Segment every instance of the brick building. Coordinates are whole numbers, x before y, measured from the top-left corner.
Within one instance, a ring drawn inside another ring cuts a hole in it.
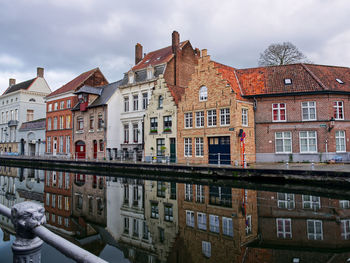
[[[85,72],[53,92],[46,97],[46,154],[55,156],[58,155],[70,157],[74,152],[72,141],[73,137],[72,128],[73,128],[72,117],[72,113],[71,109],[76,105],[78,101],[77,96],[73,93],[75,92],[84,85],[88,85],[94,87],[108,84],[108,82],[99,69],[100,68],[95,68],[95,69]]]
[[[237,81],[235,69],[212,61],[208,55],[206,50],[203,50],[194,73],[178,104],[177,125],[177,135],[178,139],[177,146],[177,150],[178,162],[182,163],[186,162],[200,164],[214,163],[242,165],[244,153],[247,162],[255,162],[255,157],[254,122],[253,103],[242,97],[242,92]]]
[[[323,161],[333,159],[349,160],[348,151],[349,147],[350,109],[348,102],[350,98],[350,68],[306,64],[294,64],[292,65],[264,67],[238,70],[237,75],[245,97],[254,100],[256,139],[256,162],[295,161]]]

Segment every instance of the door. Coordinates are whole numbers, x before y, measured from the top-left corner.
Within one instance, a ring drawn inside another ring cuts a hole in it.
[[[175,163],[176,161],[176,139],[174,138],[170,138],[170,161],[171,163]]]
[[[95,139],[93,142],[93,158],[96,159],[97,157],[97,142]]]
[[[57,150],[57,137],[54,137],[53,146],[53,155],[56,156]]]
[[[28,144],[29,148],[29,154],[30,156],[34,156],[35,154],[35,144],[31,143]]]
[[[75,146],[75,151],[77,160],[78,159],[85,159],[86,157],[86,148],[85,148],[86,146],[84,142],[82,141],[78,141]]]
[[[208,138],[209,152],[209,164],[218,164],[220,159],[220,164],[230,164],[230,137],[228,136],[224,136],[222,137],[212,137]]]

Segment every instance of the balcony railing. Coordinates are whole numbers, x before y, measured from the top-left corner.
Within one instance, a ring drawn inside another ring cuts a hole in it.
[[[18,125],[19,121],[15,120],[10,120],[8,123],[8,125],[9,127],[16,126]]]

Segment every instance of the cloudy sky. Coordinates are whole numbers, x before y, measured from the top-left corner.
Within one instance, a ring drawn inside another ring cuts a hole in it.
[[[292,42],[314,63],[331,65],[350,66],[350,0],[222,0],[217,1],[201,0],[156,0],[152,1],[142,0],[125,1],[107,0],[0,0],[0,93],[8,87],[8,78],[15,78],[18,83],[35,77],[37,66],[45,67],[45,77],[53,91],[79,74],[92,68],[99,67],[110,82],[118,80],[134,64],[134,47],[137,42],[141,43],[147,52],[170,45],[172,30],[178,30],[181,40],[190,40],[193,46],[201,49],[206,48],[214,60],[238,68],[255,67],[260,54],[270,43]]]

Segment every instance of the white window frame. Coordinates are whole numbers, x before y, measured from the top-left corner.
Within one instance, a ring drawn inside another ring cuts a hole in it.
[[[197,212],[197,225],[198,229],[203,230],[207,230],[207,224],[206,215],[205,213]]]
[[[343,219],[345,220],[341,220],[341,236],[343,240],[349,240],[350,238],[350,219]]]
[[[229,126],[230,124],[230,108],[222,108],[224,109],[220,109],[220,126]]]
[[[302,201],[304,210],[305,209],[312,209],[316,210],[321,208],[321,204],[320,197],[318,196],[306,195],[302,195]]]
[[[129,101],[129,96],[124,96],[123,100],[124,104],[124,112],[129,112],[129,103],[130,99]]]
[[[205,199],[205,190],[203,185],[196,185],[196,202],[199,203],[204,203]]]
[[[300,131],[299,134],[299,139],[300,153],[317,153],[317,131]],[[315,150],[310,150],[310,148],[312,145],[310,144],[310,140],[311,140],[314,139],[315,141]],[[302,150],[302,140],[306,140],[307,143],[306,144],[307,149],[306,150]],[[306,133],[306,136],[304,137],[300,136],[304,133]],[[311,136],[312,133],[314,133],[314,136]]]
[[[194,127],[199,128],[203,128],[204,126],[204,111],[198,111],[196,113],[195,111],[196,120],[196,124],[195,122],[196,126]]]
[[[340,208],[345,209],[349,209],[350,207],[350,201],[348,200],[339,200],[339,204]]]
[[[272,106],[272,122],[286,122],[287,120],[287,114],[286,107],[286,103],[273,103]],[[281,120],[281,111],[284,110],[285,114],[284,113],[285,119],[283,120]],[[277,120],[274,120],[274,110],[278,111],[277,112]],[[274,109],[274,105],[277,105],[276,109],[275,107]],[[284,106],[282,107],[281,105],[283,104]]]
[[[242,126],[247,127],[248,125],[248,110],[247,108],[243,108],[241,109],[242,113]]]
[[[209,217],[209,228],[211,232],[218,233],[220,232],[220,227],[219,216],[210,214]]]
[[[185,201],[187,201],[192,202],[193,200],[193,185],[191,184],[184,184],[185,190]]]
[[[211,243],[207,241],[202,241],[202,252],[205,257],[210,258],[211,256]]]
[[[186,225],[190,227],[194,228],[194,211],[186,210]]]
[[[195,156],[198,157],[203,157],[204,155],[204,138],[202,137],[196,137],[195,140]]]
[[[139,98],[138,94],[133,94],[133,111],[138,111],[139,107],[138,102],[139,102]]]
[[[292,222],[290,218],[276,218],[276,229],[277,237],[279,238],[288,239],[286,238],[291,239],[292,237]],[[289,224],[289,232],[287,229],[287,224]],[[281,231],[280,229],[281,226]]]
[[[207,87],[205,86],[201,86],[199,92],[199,101],[207,101],[208,97],[207,91]]]
[[[290,210],[295,208],[295,198],[294,194],[286,193],[279,193],[278,191],[277,196],[277,207],[279,208],[286,209]]]
[[[322,220],[314,220],[308,219],[307,222],[307,231],[308,239],[311,240],[323,240],[323,235]],[[320,226],[320,232],[317,232],[317,224],[321,225]],[[309,224],[313,224],[312,225],[310,228]]]
[[[216,127],[217,123],[217,113],[216,109],[210,109],[212,110],[207,110],[207,127]]]
[[[192,157],[192,138],[184,138],[184,156],[187,157]]]
[[[317,120],[316,102],[314,101],[303,101],[305,102],[301,102],[301,107],[302,121],[313,121]],[[314,111],[314,116],[312,119],[312,114],[311,112],[312,108]],[[306,112],[306,118],[304,115],[304,109]]]
[[[335,110],[334,119],[337,120],[344,120],[344,105],[343,101],[335,101],[333,104],[334,112]],[[341,117],[339,116],[342,115]]]
[[[185,128],[192,128],[193,126],[193,113],[191,112],[186,112],[188,113],[184,113],[184,120],[185,118],[184,122]]]
[[[346,132],[344,130],[340,130],[335,132],[336,146],[336,152],[346,152]],[[342,141],[342,145],[341,143]]]
[[[292,153],[292,134],[290,131],[286,131],[284,132],[275,132],[275,153],[284,153],[282,154],[288,153]],[[283,150],[282,151],[278,151],[277,146],[277,141],[278,141],[281,140],[282,142],[282,146]],[[290,142],[290,150],[287,149],[288,145],[287,144],[288,139]],[[280,136],[280,137],[277,136],[281,135]],[[288,136],[289,133],[289,138]]]
[[[233,237],[233,222],[232,218],[224,217],[222,217],[222,227],[223,235]]]
[[[49,116],[48,121],[47,127],[48,131],[52,130],[52,118],[50,117]]]

